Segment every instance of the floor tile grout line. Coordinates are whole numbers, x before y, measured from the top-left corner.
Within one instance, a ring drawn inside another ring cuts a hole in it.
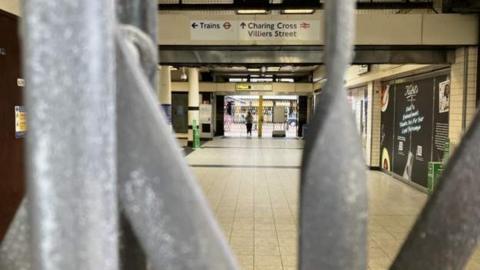
[[[292,209],[291,203],[286,193],[285,189],[285,185],[283,184],[281,184],[281,189],[284,196],[287,202],[288,207],[291,215],[293,216],[291,217],[295,217],[294,213]],[[297,224],[295,224],[297,227],[298,230],[298,221],[297,219]],[[298,212],[298,209],[297,210]]]
[[[237,186],[237,195],[235,207],[232,224],[232,229],[231,227],[229,238],[229,243],[231,240],[235,223],[238,209],[238,205],[240,194],[240,190],[242,185],[240,184],[242,183],[244,179],[240,179],[239,184]],[[232,169],[232,173],[233,175],[233,171]]]
[[[227,175],[234,172],[232,171],[234,170],[230,170],[229,174],[228,172],[223,178],[222,176],[223,183],[224,181],[224,186],[222,191],[221,196],[218,202],[216,207],[215,208],[215,213],[217,212],[220,205],[225,195],[225,192],[228,186],[227,183]]]
[[[280,261],[283,269],[285,268],[284,265],[282,254],[280,247],[280,243],[278,235],[277,224],[273,208],[273,204],[271,199],[270,190],[270,183],[267,177],[265,177],[265,179],[267,183],[267,191],[270,203],[270,206],[272,210],[272,217],[275,229],[275,234],[277,242],[279,254],[280,254]],[[264,171],[263,173],[265,173]]]

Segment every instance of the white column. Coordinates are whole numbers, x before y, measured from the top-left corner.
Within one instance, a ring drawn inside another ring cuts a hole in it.
[[[170,66],[159,66],[159,77],[158,90],[157,97],[158,95],[160,105],[165,113],[166,117],[170,125],[172,120],[171,115],[172,89],[171,78],[171,70]]]
[[[193,122],[195,121],[198,128],[199,120],[199,72],[197,68],[189,68],[188,71],[189,90],[188,93],[188,127],[189,125],[188,134],[188,145],[191,146],[193,145]]]

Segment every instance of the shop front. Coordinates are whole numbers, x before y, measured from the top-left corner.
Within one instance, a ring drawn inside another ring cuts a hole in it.
[[[442,161],[448,144],[450,93],[450,74],[448,70],[443,70],[437,72],[385,82],[382,84],[381,101],[380,166],[385,171],[426,188],[428,184],[428,167],[430,162]]]

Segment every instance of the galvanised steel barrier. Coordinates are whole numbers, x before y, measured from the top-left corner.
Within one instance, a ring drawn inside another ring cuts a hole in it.
[[[26,96],[31,130],[27,138],[28,192],[0,248],[0,270],[152,269],[239,269],[203,196],[180,152],[156,101],[156,16],[155,1],[99,0],[25,0],[23,28],[25,74],[27,81]],[[337,270],[367,269],[367,203],[366,176],[359,141],[347,101],[344,89],[344,75],[352,57],[352,43],[354,32],[354,0],[331,0],[326,2],[326,47],[328,79],[324,95],[312,124],[306,143],[303,159],[301,189],[299,265],[302,270],[326,269]],[[438,189],[428,202],[391,268],[400,270],[463,269],[477,244],[480,227],[480,167],[480,119],[477,115],[471,128],[451,159]]]

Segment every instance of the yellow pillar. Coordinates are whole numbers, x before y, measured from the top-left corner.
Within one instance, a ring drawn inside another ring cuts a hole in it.
[[[258,115],[258,126],[257,124],[258,130],[258,137],[260,138],[262,137],[262,133],[263,115],[263,96],[259,96],[259,100]]]

